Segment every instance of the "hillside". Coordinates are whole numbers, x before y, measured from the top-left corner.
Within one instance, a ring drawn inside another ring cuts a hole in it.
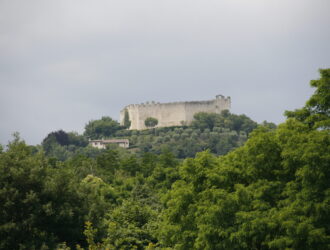
[[[169,149],[174,155],[177,158],[183,159],[187,157],[193,157],[196,153],[204,150],[208,150],[217,155],[221,155],[225,154],[231,150],[244,144],[252,130],[256,128],[258,124],[246,116],[232,114],[224,110],[221,114],[207,113],[197,113],[194,120],[190,126],[182,126],[158,128],[157,127],[143,130],[128,130],[110,117],[103,117],[99,120],[93,120],[86,124],[84,135],[79,135],[76,133],[67,133],[63,131],[58,131],[52,132],[42,141],[42,147],[48,156],[52,156],[58,159],[64,160],[75,155],[83,154],[89,156],[97,154],[99,150],[88,147],[88,139],[105,139],[122,138],[129,139],[130,145],[129,151],[133,153],[142,154],[147,152],[159,154],[165,149]],[[271,123],[264,122],[263,125],[275,128],[276,126]]]

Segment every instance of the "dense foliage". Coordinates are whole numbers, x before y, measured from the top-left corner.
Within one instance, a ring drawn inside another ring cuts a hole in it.
[[[73,181],[74,176],[71,170],[62,166],[52,165],[46,157],[42,154],[37,154],[33,155],[29,147],[16,137],[8,146],[8,150],[0,154],[0,249],[38,249],[43,246],[47,246],[53,248],[59,242],[65,241],[69,243],[82,240],[82,236],[79,232],[85,219],[85,213],[82,198],[76,190],[78,183]]]
[[[92,158],[80,155],[63,162],[45,156],[43,151],[36,153],[17,137],[8,145],[6,152],[0,152],[0,249],[30,249],[49,248],[54,249],[64,242],[71,247],[78,245],[85,246],[84,227],[85,222],[89,222],[97,228],[97,232],[93,233],[94,240],[106,239],[104,244],[118,248],[125,247],[129,249],[134,246],[139,246],[140,249],[149,244],[157,242],[155,232],[157,216],[161,209],[161,205],[158,194],[154,191],[165,192],[178,177],[177,168],[179,163],[169,151],[165,151],[158,156],[150,153],[146,153],[139,157],[122,149],[112,149],[101,151],[96,157]]]
[[[53,157],[59,160],[63,161],[76,155],[80,155],[82,154],[88,156],[94,156],[100,153],[96,149],[91,147],[87,147],[88,143],[88,139],[84,136],[80,135],[75,132],[70,132],[68,133],[62,130],[52,132],[48,134],[41,144],[42,148],[45,152],[48,157]]]
[[[302,109],[289,112],[287,121],[276,128],[271,124],[265,123],[252,131],[255,124],[244,116],[237,116],[226,112],[220,115],[198,114],[192,127],[179,127],[140,131],[117,130],[116,136],[162,138],[173,132],[178,145],[186,136],[181,134],[199,132],[197,138],[201,138],[204,133],[213,133],[219,129],[219,133],[249,134],[249,139],[241,146],[222,156],[212,154],[212,148],[184,160],[176,158],[175,143],[159,142],[159,152],[154,143],[152,150],[111,148],[88,154],[90,147],[86,147],[79,135],[59,131],[51,133],[44,139],[42,147],[27,146],[17,135],[5,150],[0,147],[0,249],[180,249],[330,249],[330,217],[329,213],[330,191],[330,158],[329,107],[330,69],[321,70],[321,78],[312,82],[315,92]],[[53,148],[67,150],[71,147],[76,147],[67,158],[57,158]],[[190,143],[202,142],[198,139]]]
[[[250,139],[244,146],[225,156],[217,158],[206,152],[198,154],[195,159],[187,159],[179,169],[180,180],[174,183],[166,198],[161,227],[160,238],[165,246],[174,246],[181,249],[326,249],[329,245],[329,232],[330,228],[329,205],[330,194],[329,185],[330,140],[329,131],[310,131],[307,126],[290,119],[286,124],[281,125],[277,131],[270,131],[263,128],[255,131]]]

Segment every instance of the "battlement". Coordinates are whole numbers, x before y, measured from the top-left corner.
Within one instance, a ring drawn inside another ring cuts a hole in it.
[[[124,107],[123,109],[138,107],[150,107],[154,106],[156,107],[160,105],[171,105],[190,104],[202,104],[214,102],[214,100],[205,100],[203,101],[187,101],[173,102],[163,103],[152,101],[147,101],[143,103],[137,104],[130,104]],[[230,96],[226,97],[222,95],[217,95],[216,98],[216,100],[220,100],[229,101],[230,103],[231,98]]]
[[[211,100],[178,102],[161,103],[153,101],[139,104],[131,104],[125,107],[121,110],[120,117],[120,121],[123,126],[125,114],[126,112],[131,123],[130,129],[138,129],[136,130],[146,129],[144,122],[146,118],[151,117],[155,118],[159,121],[157,127],[178,126],[184,124],[188,124],[192,122],[194,114],[200,112],[217,113],[221,113],[221,111],[226,109],[230,109],[231,103],[230,97],[226,97],[222,95],[217,95],[215,99]]]
[[[216,95],[216,99],[230,100],[232,98],[230,96],[226,97],[222,95],[218,94],[220,95]]]

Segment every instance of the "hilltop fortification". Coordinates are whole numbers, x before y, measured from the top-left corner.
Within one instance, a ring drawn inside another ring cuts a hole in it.
[[[195,114],[199,112],[217,113],[218,115],[223,110],[229,110],[231,106],[231,101],[230,97],[225,97],[221,95],[217,95],[215,99],[211,100],[201,101],[175,102],[169,103],[161,103],[149,102],[141,104],[132,104],[127,106],[121,110],[120,115],[120,124],[124,126],[125,112],[128,117],[131,123],[129,129],[134,129],[139,130],[146,129],[145,121],[148,117],[152,117],[158,119],[158,123],[157,127],[165,127],[172,126],[189,125],[193,120]]]

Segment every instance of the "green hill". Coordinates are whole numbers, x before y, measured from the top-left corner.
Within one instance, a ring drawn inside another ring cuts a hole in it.
[[[224,110],[221,114],[203,113],[196,114],[193,123],[189,126],[154,128],[143,130],[128,130],[120,125],[110,117],[103,117],[99,120],[93,120],[86,124],[84,135],[79,135],[76,133],[68,133],[61,131],[52,132],[42,141],[42,147],[45,151],[47,155],[63,160],[73,156],[81,154],[89,156],[96,155],[101,151],[88,147],[88,139],[101,139],[124,138],[129,139],[130,145],[129,151],[133,153],[140,154],[148,152],[159,154],[166,148],[170,150],[176,158],[183,159],[187,157],[193,157],[196,153],[204,150],[208,150],[217,155],[221,155],[225,154],[231,150],[244,144],[252,130],[259,125],[246,116],[232,114]],[[264,125],[275,128],[274,124],[264,122]]]

